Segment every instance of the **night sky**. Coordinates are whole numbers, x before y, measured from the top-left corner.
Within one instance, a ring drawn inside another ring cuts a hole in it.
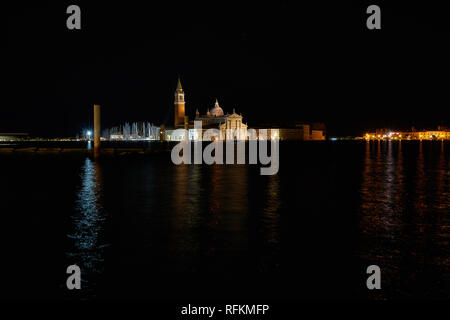
[[[218,99],[225,112],[240,111],[250,126],[267,123],[287,124],[305,121],[321,121],[326,123],[329,135],[357,135],[367,128],[384,127],[406,129],[413,125],[419,128],[432,128],[438,125],[449,125],[450,88],[449,83],[450,35],[449,2],[443,1],[395,1],[329,1],[289,2],[283,1],[242,3],[227,1],[202,3],[163,1],[164,5],[151,2],[90,2],[70,1],[24,3],[4,7],[7,24],[6,54],[0,116],[0,132],[26,132],[40,136],[73,136],[92,124],[92,104],[102,104],[102,126],[107,127],[130,121],[148,121],[158,124],[173,124],[173,94],[179,75],[186,95],[187,114],[192,118],[197,107],[202,114]],[[366,29],[366,7],[371,4],[379,4],[382,12],[382,30]],[[81,7],[82,30],[67,30],[66,25],[66,7],[74,3]]]

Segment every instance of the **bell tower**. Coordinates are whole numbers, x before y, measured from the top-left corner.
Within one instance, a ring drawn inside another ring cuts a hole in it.
[[[178,82],[176,90],[174,96],[175,94],[174,105],[174,126],[176,127],[184,124],[185,111],[185,107],[184,92],[182,88],[180,78],[178,78]]]

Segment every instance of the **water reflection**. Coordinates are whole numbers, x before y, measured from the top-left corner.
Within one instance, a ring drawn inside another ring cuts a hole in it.
[[[206,193],[207,217],[208,232],[207,251],[208,259],[207,263],[209,267],[221,271],[226,271],[231,272],[236,269],[239,269],[244,259],[248,258],[247,254],[249,249],[249,237],[247,221],[248,217],[248,198],[247,167],[243,165],[234,165],[230,166],[218,165],[213,165],[208,168],[208,189]]]
[[[403,209],[402,204],[402,198],[404,191],[403,158],[400,147],[396,157],[394,155],[394,146],[392,141],[386,143],[384,152],[378,141],[377,151],[375,157],[370,150],[370,142],[367,142],[364,164],[363,178],[363,182],[361,187],[362,201],[363,225],[368,229],[363,230],[367,233],[382,233],[385,238],[391,238],[399,231],[398,227],[400,220],[400,214]]]
[[[404,212],[404,179],[403,156],[400,146],[396,145],[391,141],[382,143],[378,141],[376,155],[372,154],[370,147],[371,142],[366,142],[363,177],[361,188],[360,230],[362,234],[362,238],[359,255],[365,260],[367,265],[374,264],[378,265],[382,268],[384,281],[391,282],[398,274],[401,261],[400,250],[401,244],[399,239],[402,232],[402,216]],[[394,147],[398,147],[398,151],[394,157]]]
[[[375,154],[371,150],[371,143],[367,142],[364,161],[363,179],[361,186],[360,228],[361,236],[358,255],[362,258],[365,264],[377,264],[382,268],[385,287],[382,293],[377,293],[380,298],[388,297],[395,292],[396,297],[421,296],[426,297],[443,292],[450,282],[449,266],[450,254],[448,245],[450,218],[448,214],[450,206],[448,188],[448,160],[442,145],[438,145],[432,142],[427,143],[405,142],[379,142]]]
[[[169,241],[169,250],[171,257],[176,263],[176,271],[195,271],[213,268],[218,271],[223,270],[229,271],[236,262],[233,258],[245,256],[248,249],[248,225],[246,224],[248,207],[247,191],[247,167],[242,165],[225,166],[221,165],[204,166],[194,165],[181,165],[173,167],[171,174],[173,189],[172,196]]]
[[[280,191],[280,179],[278,175],[267,176],[268,181],[267,184],[264,207],[262,216],[260,220],[263,245],[264,250],[260,258],[259,271],[269,271],[279,267],[279,262],[277,258],[280,252],[280,239],[281,235],[280,232],[281,228],[280,213],[281,206]]]
[[[76,213],[71,218],[73,225],[73,232],[67,236],[73,240],[72,251],[67,252],[68,259],[71,263],[76,264],[81,268],[82,276],[82,285],[84,294],[88,291],[92,291],[95,287],[96,281],[103,270],[103,251],[105,244],[102,239],[102,232],[105,220],[105,213],[103,209],[103,204],[102,195],[103,189],[101,172],[101,168],[99,163],[86,158],[81,169],[81,184],[78,191],[75,208]]]
[[[193,271],[197,269],[192,260],[199,254],[201,244],[198,234],[199,227],[202,223],[202,218],[200,214],[201,204],[201,199],[203,195],[201,187],[202,171],[199,166],[180,165],[173,167],[173,191],[172,195],[173,217],[170,222],[171,228],[169,243],[169,248],[170,254],[176,262],[177,271]]]
[[[279,211],[281,203],[280,196],[280,183],[278,175],[273,175],[268,177],[268,185],[266,191],[266,206],[264,209],[264,216],[267,242],[271,244],[278,244],[279,240],[279,227],[280,220]]]
[[[420,141],[419,146],[419,151],[416,162],[416,172],[414,181],[415,183],[415,189],[414,204],[415,210],[420,218],[423,218],[424,214],[424,208],[426,207],[425,198],[426,197],[425,190],[426,177],[425,168],[424,156],[423,149],[423,143],[424,142]]]
[[[417,227],[417,234],[414,245],[416,249],[415,259],[421,263],[421,267],[417,269],[417,282],[421,283],[426,289],[419,292],[425,296],[442,292],[443,294],[450,284],[450,250],[448,244],[450,225],[450,218],[448,213],[450,212],[448,168],[448,164],[442,142],[438,149],[435,144],[428,144],[428,152],[425,157],[422,148],[418,158],[417,187],[416,201],[414,203],[415,210],[419,213],[414,223]],[[430,286],[429,282],[441,284],[438,286]]]
[[[255,176],[256,186],[254,191],[249,184],[249,167],[245,165],[181,165],[172,167],[168,183],[172,183],[169,239],[169,253],[171,257],[171,265],[176,267],[176,271],[189,271],[212,270],[220,272],[246,271],[242,268],[247,268],[253,272],[258,271],[268,271],[278,267],[277,256],[280,250],[280,215],[281,205],[279,176]],[[251,197],[255,202],[249,203]]]

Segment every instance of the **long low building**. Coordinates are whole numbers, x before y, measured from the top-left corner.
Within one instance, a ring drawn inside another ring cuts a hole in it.
[[[325,124],[321,123],[306,123],[302,124],[298,124],[293,126],[273,126],[271,127],[267,126],[263,126],[251,127],[257,129],[262,129],[267,128],[269,137],[271,137],[274,135],[278,136],[280,140],[288,140],[315,141],[326,140],[326,131]]]
[[[29,137],[29,134],[27,133],[0,133],[0,141],[15,141],[25,139]]]

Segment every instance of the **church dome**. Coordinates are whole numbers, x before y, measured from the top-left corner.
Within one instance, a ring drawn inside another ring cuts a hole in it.
[[[210,116],[216,117],[223,116],[224,114],[224,113],[221,107],[220,107],[218,102],[216,98],[216,100],[215,105],[213,109],[212,109],[210,113],[212,115]]]

